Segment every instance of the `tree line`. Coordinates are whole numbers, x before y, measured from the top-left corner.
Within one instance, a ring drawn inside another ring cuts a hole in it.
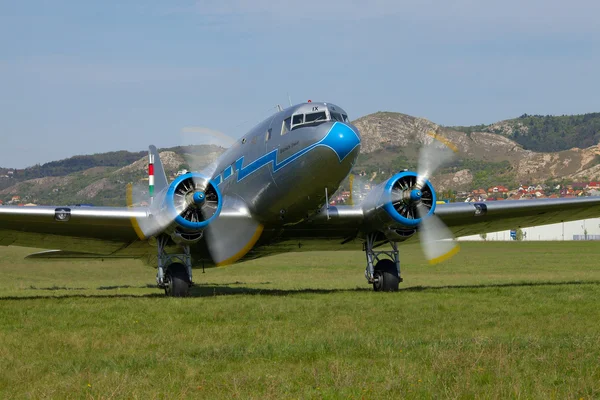
[[[532,115],[524,114],[515,119],[503,121],[515,128],[511,139],[522,145],[525,149],[540,152],[553,152],[567,150],[574,147],[585,148],[598,144],[600,140],[600,113],[587,113],[589,114],[556,116],[546,115]],[[475,132],[491,132],[503,135],[502,131],[492,129],[491,125],[477,125],[473,126],[457,126],[451,128],[469,134]],[[519,125],[525,129],[519,129]]]

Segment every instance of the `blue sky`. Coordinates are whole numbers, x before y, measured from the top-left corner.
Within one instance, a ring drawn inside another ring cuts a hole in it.
[[[179,145],[184,126],[204,126],[238,137],[270,113],[278,103],[286,106],[288,92],[295,103],[308,100],[337,102],[354,118],[378,111],[395,111],[423,117],[444,125],[489,123],[523,114],[568,114],[600,111],[600,22],[600,2],[589,0],[543,0],[488,2],[469,0],[441,1],[378,0],[354,3],[340,0],[309,2],[219,0],[211,1],[149,1],[125,0],[117,2],[47,1],[1,1],[0,5],[0,167],[22,167],[76,155],[115,150],[142,150],[151,143],[161,147]]]

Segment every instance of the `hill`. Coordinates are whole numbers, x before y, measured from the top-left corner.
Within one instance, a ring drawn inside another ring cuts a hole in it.
[[[496,185],[514,186],[524,182],[541,183],[551,180],[576,179],[594,179],[600,175],[600,148],[593,146],[584,149],[574,148],[558,152],[543,153],[524,149],[522,145],[504,135],[482,131],[465,132],[443,127],[425,119],[398,113],[386,112],[378,112],[361,118],[353,122],[361,130],[362,138],[361,155],[355,166],[354,173],[365,172],[370,178],[375,174],[375,181],[382,180],[394,172],[404,168],[415,169],[420,147],[434,140],[428,133],[434,132],[445,137],[457,146],[458,152],[456,159],[444,168],[433,179],[439,190],[458,189],[485,188]]]
[[[83,156],[78,156],[63,160],[13,171],[10,178],[6,177],[7,172],[0,171],[0,194],[0,199],[6,203],[14,196],[20,196],[23,203],[33,202],[39,204],[73,204],[80,203],[111,206],[125,206],[125,189],[127,183],[134,182],[134,198],[145,198],[147,194],[147,173],[148,167],[147,152],[132,153],[123,151]],[[213,145],[201,145],[160,149],[160,155],[166,173],[172,177],[180,169],[189,169],[200,170],[222,154],[223,149]],[[83,170],[82,165],[89,167]],[[193,165],[189,165],[190,160]]]
[[[595,145],[600,141],[600,113],[587,113],[589,114],[554,116],[530,115],[524,114],[518,118],[502,121],[488,125],[464,126],[451,127],[451,129],[467,133],[481,132],[496,133],[510,138],[528,150],[543,152],[553,152],[571,149],[575,147],[583,148]]]
[[[487,126],[447,128],[425,119],[394,112],[378,112],[360,118],[354,122],[362,134],[361,153],[353,170],[353,175],[363,175],[360,179],[379,183],[401,169],[415,169],[420,147],[434,140],[428,133],[433,131],[454,143],[459,150],[456,159],[431,179],[439,191],[487,188],[497,185],[512,187],[525,183],[552,183],[567,180],[591,180],[600,178],[600,149],[595,142],[588,148],[575,147],[554,152],[534,152],[515,139],[527,136],[515,132],[540,132],[531,127],[548,118],[573,128],[574,133],[564,134],[565,138],[587,132],[600,120],[600,113],[581,116],[549,117],[527,116]],[[97,205],[125,205],[125,187],[128,182],[136,182],[134,196],[139,199],[147,197],[147,152],[118,152],[79,156],[19,170],[0,169],[0,200],[6,202],[19,195],[22,203],[58,204],[91,203]],[[203,145],[199,146],[161,149],[161,158],[169,175],[173,176],[180,169],[200,170],[215,159],[224,150],[218,146]],[[191,157],[192,165],[187,165]]]

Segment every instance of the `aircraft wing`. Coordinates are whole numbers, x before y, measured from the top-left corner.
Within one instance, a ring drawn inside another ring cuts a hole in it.
[[[434,212],[449,228],[457,236],[461,236],[563,222],[596,217],[600,217],[600,197],[584,197],[532,200],[513,200],[467,203],[438,204]],[[369,221],[369,214],[363,211],[362,206],[331,206],[309,220],[285,227],[278,240],[270,248],[256,249],[248,255],[256,256],[286,251],[334,250],[362,249],[362,242],[356,239],[375,231],[383,231],[407,228],[395,223],[380,224]],[[414,240],[415,235],[409,240]]]
[[[0,206],[0,245],[5,246],[10,245],[39,248],[68,250],[74,254],[81,253],[104,255],[114,255],[135,257],[144,255],[153,250],[146,241],[141,241],[143,236],[137,223],[147,218],[149,214],[146,208],[90,207],[79,206],[68,207],[36,206],[32,207]]]
[[[123,257],[142,257],[155,253],[155,249],[145,238],[138,224],[151,217],[148,208],[76,207],[63,207],[41,206],[32,207],[0,206],[0,247],[10,245],[48,249],[61,249],[53,256],[81,258],[88,254]],[[457,237],[516,228],[564,222],[600,216],[600,197],[575,198],[438,204],[435,212]],[[293,251],[361,249],[362,243],[356,239],[379,229],[383,231],[402,227],[388,224],[380,226],[370,224],[366,213],[358,206],[330,206],[309,220],[275,229],[265,229],[257,245],[243,258],[254,258],[270,254]],[[224,218],[230,213],[224,212],[223,219],[235,224],[234,220],[248,218],[243,215]],[[49,258],[49,254],[41,254],[40,258]]]
[[[441,204],[436,207],[435,214],[441,218],[456,236],[463,236],[496,231],[564,222],[596,217],[600,217],[600,197],[583,197],[581,198],[568,198],[529,200],[514,200],[468,203],[459,203]]]

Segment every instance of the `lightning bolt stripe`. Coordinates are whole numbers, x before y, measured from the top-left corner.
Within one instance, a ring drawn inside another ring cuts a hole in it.
[[[280,162],[277,161],[277,154],[279,150],[275,149],[245,166],[244,165],[244,156],[240,157],[235,163],[237,174],[237,182],[241,181],[264,166],[271,164],[273,168],[273,172],[280,170],[308,153],[318,147],[328,147],[337,155],[340,162],[358,146],[360,145],[360,139],[354,130],[347,125],[339,122],[335,122],[323,139],[300,150]],[[215,180],[218,185],[232,175],[229,171],[229,166],[222,174],[224,179],[221,179],[221,173]]]

